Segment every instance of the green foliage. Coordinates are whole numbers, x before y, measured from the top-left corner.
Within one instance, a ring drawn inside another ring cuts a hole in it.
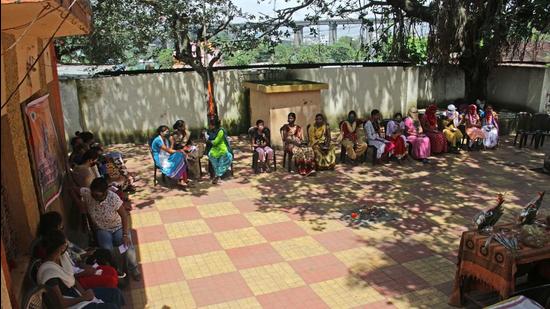
[[[93,14],[92,18],[93,24],[93,29],[91,34],[87,36],[69,37],[56,40],[56,53],[60,62],[73,63],[116,64],[126,61],[146,52],[151,42],[159,36],[159,28],[155,26],[154,17],[150,10],[145,9],[137,0],[122,1],[116,0],[91,0]]]
[[[173,49],[169,48],[165,49],[163,49],[159,52],[157,57],[157,61],[161,69],[167,69],[172,68],[173,64],[174,64],[173,53]]]

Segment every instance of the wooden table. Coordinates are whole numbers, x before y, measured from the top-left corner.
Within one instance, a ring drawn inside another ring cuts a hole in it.
[[[547,243],[545,247],[537,249],[528,247],[520,243],[520,248],[515,255],[495,240],[492,241],[488,248],[483,248],[488,236],[481,234],[477,231],[467,231],[462,234],[458,256],[457,269],[455,277],[454,286],[449,302],[453,306],[462,306],[464,292],[465,293],[469,292],[476,281],[480,282],[498,292],[503,299],[505,299],[515,292],[515,285],[516,273],[520,265],[542,261],[550,258],[550,244]],[[504,229],[513,229],[514,225],[509,224],[494,227],[494,232]]]

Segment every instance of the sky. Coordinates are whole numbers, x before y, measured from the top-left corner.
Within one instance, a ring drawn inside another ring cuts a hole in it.
[[[299,5],[299,2],[294,0],[262,0],[258,3],[259,0],[233,0],[234,4],[242,8],[246,12],[255,14],[259,13],[268,14],[273,14],[274,4],[276,9],[282,9],[288,7]],[[339,26],[338,30],[338,37],[345,36],[350,36],[355,37],[359,36],[360,30],[360,25],[349,25],[345,26]],[[304,19],[308,12],[313,14],[313,11],[306,9],[294,13],[294,21],[300,21]],[[324,39],[328,39],[328,26],[323,26],[318,29],[318,31]],[[310,37],[308,29],[304,29],[304,38]]]

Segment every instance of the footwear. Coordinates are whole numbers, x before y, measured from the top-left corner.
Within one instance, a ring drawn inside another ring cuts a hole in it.
[[[429,160],[425,158],[426,159],[422,159],[422,163],[426,164],[429,163]]]
[[[218,184],[220,177],[216,176],[217,177],[214,177],[213,181],[212,179],[212,184]]]
[[[125,272],[121,272],[117,271],[118,280],[119,279],[123,279],[127,277],[127,274]]]
[[[131,273],[132,280],[133,279],[135,281],[141,281],[141,274],[137,269],[135,270]]]

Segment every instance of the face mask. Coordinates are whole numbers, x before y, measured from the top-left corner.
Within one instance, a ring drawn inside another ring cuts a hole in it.
[[[166,133],[165,131],[162,135],[165,137],[169,137],[170,136],[170,132],[168,130]]]

